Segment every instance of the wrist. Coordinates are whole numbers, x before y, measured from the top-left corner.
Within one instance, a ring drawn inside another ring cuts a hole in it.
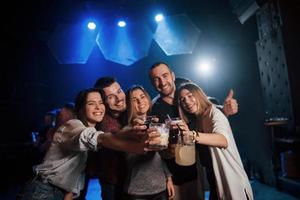
[[[97,138],[97,146],[98,148],[102,146],[102,144],[103,134],[99,134]]]
[[[167,177],[167,181],[166,179],[167,182],[172,182],[172,177],[171,176]]]
[[[196,142],[198,142],[200,138],[200,133],[195,131],[192,131],[193,135],[193,136],[194,139],[192,139]]]

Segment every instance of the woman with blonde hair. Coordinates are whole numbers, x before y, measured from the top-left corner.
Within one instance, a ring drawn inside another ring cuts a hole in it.
[[[174,194],[174,188],[172,180],[171,175],[166,165],[160,156],[158,152],[148,152],[142,155],[132,153],[128,153],[126,157],[127,163],[127,167],[128,171],[125,183],[124,191],[128,195],[126,199],[131,200],[144,200],[151,199],[162,200],[166,200],[169,198],[173,198]],[[138,85],[134,85],[127,91],[126,96],[128,123],[133,125],[135,123],[135,119],[142,119],[144,122],[151,109],[152,105],[150,97],[143,87]]]
[[[244,169],[234,138],[229,122],[225,115],[210,102],[204,92],[196,85],[192,83],[188,83],[180,86],[178,93],[179,111],[182,117],[190,126],[184,126],[184,134],[193,134],[197,146],[208,146],[209,152],[206,156],[211,158],[209,166],[211,167],[212,173],[208,173],[208,179],[213,180],[214,184],[210,185],[212,190],[215,191],[215,198],[225,200],[232,200],[230,199],[242,200],[253,199],[253,192],[246,173]]]

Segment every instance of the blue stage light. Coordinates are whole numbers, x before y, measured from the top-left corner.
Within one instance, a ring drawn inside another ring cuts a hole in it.
[[[93,22],[89,22],[87,26],[90,30],[92,30],[96,29],[96,24]]]
[[[161,14],[157,14],[155,17],[156,22],[159,22],[163,20],[164,18],[165,17]]]
[[[118,26],[121,27],[125,27],[126,26],[126,22],[122,20],[118,22]]]

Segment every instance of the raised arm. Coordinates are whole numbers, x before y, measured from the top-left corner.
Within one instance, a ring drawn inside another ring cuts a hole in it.
[[[200,132],[192,131],[194,135],[195,141],[196,142],[200,144],[206,145],[214,147],[225,148],[227,148],[228,145],[227,140],[221,133],[204,133]]]
[[[121,151],[125,151],[131,153],[143,153],[146,151],[157,150],[155,149],[151,149],[151,145],[160,143],[160,137],[159,133],[157,133],[156,129],[145,129],[148,128],[144,125],[138,126],[140,125],[137,125],[132,127],[128,126],[124,128],[118,132],[114,134],[110,133],[106,133],[99,135],[98,140],[98,144],[105,147]]]
[[[183,132],[184,135],[189,135],[193,134],[195,142],[200,144],[207,145],[213,147],[223,148],[227,148],[228,145],[226,137],[228,120],[227,119],[221,111],[216,108],[213,108],[213,109],[209,115],[205,116],[202,117],[200,126],[202,127],[203,131],[190,130],[188,126],[188,125],[183,122],[179,124],[180,127]]]
[[[223,112],[228,118],[228,116],[236,114],[238,111],[238,105],[237,100],[233,98],[234,94],[233,90],[231,89],[228,94],[223,104]]]
[[[119,137],[111,133],[104,133],[99,135],[97,141],[100,146],[105,146],[103,147],[114,149],[114,150],[125,151],[131,153],[136,153],[141,154],[145,152],[146,144],[147,143],[141,142],[140,142]]]

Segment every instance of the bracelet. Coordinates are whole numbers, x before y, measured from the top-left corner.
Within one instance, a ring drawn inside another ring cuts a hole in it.
[[[193,130],[192,132],[193,134],[193,141],[195,142],[197,137],[200,137],[199,133]]]

